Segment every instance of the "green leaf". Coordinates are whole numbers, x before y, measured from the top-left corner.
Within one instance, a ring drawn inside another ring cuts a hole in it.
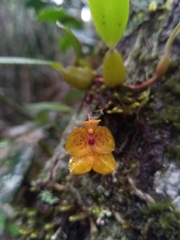
[[[40,0],[27,0],[25,5],[26,5],[27,8],[33,8],[37,11],[38,11],[43,8],[49,5],[47,2],[44,2]]]
[[[59,46],[61,52],[65,53],[71,46],[72,48],[72,45],[70,41],[67,36],[62,36],[59,40],[58,42]]]
[[[71,30],[67,28],[59,22],[57,22],[57,26],[64,31],[64,32],[67,36],[72,45],[73,48],[75,52],[77,58],[81,58],[83,54],[82,53],[81,45],[77,38],[76,37]]]
[[[89,5],[94,23],[95,26],[97,31],[100,36],[109,47],[115,47],[115,46],[118,42],[122,36],[127,24],[129,12],[129,0],[89,0]]]
[[[48,61],[44,60],[34,59],[18,57],[0,57],[0,64],[9,64],[26,65],[44,65],[52,68],[56,70],[62,70],[63,67],[62,66],[60,63],[52,61]]]
[[[81,29],[82,27],[82,23],[73,17],[66,13],[63,9],[59,8],[49,8],[42,10],[38,15],[38,19],[41,20],[49,22],[56,23],[56,21],[60,21],[63,24],[69,27],[72,27],[77,29]]]
[[[30,111],[37,114],[38,113],[45,111],[59,111],[71,113],[73,112],[73,109],[70,107],[66,105],[61,103],[51,102],[43,102],[39,103],[35,103],[26,105],[26,108]]]

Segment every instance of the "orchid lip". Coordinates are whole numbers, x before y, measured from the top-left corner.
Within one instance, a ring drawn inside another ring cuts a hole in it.
[[[95,140],[94,142],[94,137],[92,137],[90,136],[88,140],[88,145],[90,146],[94,146]]]

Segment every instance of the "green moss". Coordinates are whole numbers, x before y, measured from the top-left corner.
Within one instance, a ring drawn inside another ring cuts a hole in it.
[[[153,123],[157,124],[166,123],[173,123],[174,127],[175,127],[179,128],[180,116],[180,97],[179,99],[180,93],[180,83],[178,80],[178,76],[176,76],[172,79],[168,80],[158,88],[154,96],[154,103],[152,104],[153,108],[158,109],[156,110],[155,111],[155,116],[153,122]]]
[[[130,235],[129,233],[127,234],[126,230],[121,227],[123,226],[120,226],[117,222],[113,221],[111,223],[107,225],[107,223],[105,226],[101,226],[100,229],[99,236],[95,239],[98,240],[112,240],[110,239],[117,240],[119,239],[124,240],[129,240],[131,236]]]
[[[165,201],[160,201],[154,204],[150,204],[149,207],[150,210],[153,214],[166,212],[168,211],[169,213],[170,209],[174,211],[175,209],[174,205],[172,205],[171,201],[167,201],[163,200]]]

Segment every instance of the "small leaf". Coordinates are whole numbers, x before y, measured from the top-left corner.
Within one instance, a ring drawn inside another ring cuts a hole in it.
[[[93,19],[96,29],[100,36],[105,42],[109,47],[114,47],[118,42],[122,36],[127,24],[129,11],[129,0],[88,0]]]
[[[18,57],[0,57],[0,64],[9,64],[26,65],[42,65],[50,67],[56,70],[62,70],[63,67],[62,66],[60,63],[52,61],[48,61],[44,60],[34,59]]]
[[[81,58],[83,54],[82,53],[81,45],[79,41],[70,29],[67,28],[59,22],[57,22],[57,26],[64,31],[64,32],[67,36],[72,45],[72,47],[73,47],[77,58]]]
[[[36,113],[36,114],[44,111],[59,111],[71,113],[73,112],[73,109],[70,107],[66,105],[61,103],[51,102],[41,102],[39,103],[35,103],[26,105],[26,108],[30,111]]]

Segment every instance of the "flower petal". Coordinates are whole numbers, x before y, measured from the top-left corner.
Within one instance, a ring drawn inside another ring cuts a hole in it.
[[[107,127],[102,127],[98,126],[95,130],[94,135],[94,140],[95,142],[94,146],[91,147],[92,151],[95,152],[104,154],[109,153],[113,151],[115,147],[115,144],[114,139],[111,133]]]
[[[83,125],[88,132],[88,129],[93,129],[94,130],[97,126],[101,120],[96,120],[92,119],[87,121],[82,122]]]
[[[66,141],[66,145],[65,148],[68,153],[72,155],[81,156],[87,154],[90,150],[90,148],[88,144],[88,139],[86,131],[84,128],[75,128],[69,135]]]
[[[72,156],[69,162],[69,169],[71,173],[76,174],[83,174],[88,172],[92,169],[93,159],[93,155],[91,153],[81,156]]]
[[[112,173],[115,169],[116,167],[116,163],[114,158],[112,154],[113,153],[105,154],[93,153],[93,164],[92,169],[97,172],[101,174],[108,174]]]

